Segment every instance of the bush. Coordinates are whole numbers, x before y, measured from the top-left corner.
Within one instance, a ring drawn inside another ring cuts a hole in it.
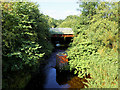
[[[73,40],[72,46],[69,48],[68,53],[68,58],[72,59],[69,62],[71,70],[72,69],[76,69],[74,73],[78,73],[78,77],[84,77],[86,73],[91,75],[92,79],[90,79],[89,86],[89,88],[117,88],[118,86],[118,63],[118,49],[119,51],[118,44],[118,25],[117,20],[118,16],[117,12],[118,8],[117,7],[118,3],[110,3],[110,4],[103,2],[101,2],[97,7],[95,10],[97,12],[93,15],[89,14],[90,15],[84,16],[84,17],[88,18],[89,23],[84,23],[84,21],[83,19],[83,23],[78,24],[76,27],[77,28],[79,24],[80,30],[79,27],[76,32],[76,34]]]

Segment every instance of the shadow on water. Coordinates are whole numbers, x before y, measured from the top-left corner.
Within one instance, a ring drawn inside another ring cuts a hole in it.
[[[61,88],[61,87],[56,81],[56,69],[54,68],[56,65],[56,54],[59,52],[65,51],[63,50],[58,50],[57,48],[57,50],[53,52],[51,56],[47,61],[49,61],[49,63],[44,67],[39,66],[41,67],[39,71],[39,73],[35,74],[31,79],[27,86],[26,85],[25,90],[29,89],[33,90],[36,89],[40,88],[38,89],[51,88]]]
[[[46,80],[43,86],[45,88],[61,88],[65,87],[68,88],[69,86],[69,85],[65,83],[67,83],[67,79],[64,77],[67,77],[67,72],[63,73],[59,73],[58,69],[57,71],[55,67],[56,65],[56,55],[58,52],[62,52],[66,50],[63,49],[59,50],[60,49],[56,49],[55,53],[54,51],[53,53],[49,59],[50,62],[49,63],[45,68]]]
[[[65,79],[60,76],[60,77],[57,75],[56,70],[55,68],[51,68],[47,74],[48,74],[46,78],[47,81],[45,82],[44,87],[45,88],[66,88],[71,87],[67,84],[66,77]],[[62,80],[62,81],[61,82],[61,80]]]
[[[51,57],[47,60],[49,60],[49,63],[43,68],[45,69],[40,69],[40,72],[38,74],[34,75],[34,76],[28,84],[25,89],[25,90],[29,89],[34,90],[34,89],[38,89],[42,90],[40,89],[51,88],[84,88],[84,85],[82,81],[85,81],[85,79],[81,79],[74,75],[73,76],[73,72],[66,71],[58,72],[60,71],[54,68],[56,65],[56,54],[59,52],[65,51],[63,50],[56,50],[56,51],[52,53]],[[80,86],[78,87],[76,87],[75,83],[77,83],[77,86]]]
[[[43,84],[45,83],[46,79],[46,75],[42,69],[39,73],[37,73],[34,75],[33,76],[26,87],[25,86],[25,90],[37,90],[38,89],[43,90]]]

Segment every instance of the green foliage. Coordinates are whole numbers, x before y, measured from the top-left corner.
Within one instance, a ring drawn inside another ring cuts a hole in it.
[[[30,73],[26,73],[22,71],[20,71],[16,73],[15,74],[10,76],[10,77],[6,79],[6,78],[2,80],[2,84],[4,85],[2,85],[3,89],[7,88],[11,89],[12,88],[24,88],[30,80],[31,78],[31,74]],[[12,78],[11,79],[11,77],[12,77]]]
[[[45,17],[47,19],[49,27],[51,28],[55,28],[59,26],[63,21],[64,20],[59,19],[61,20],[57,20],[48,16],[47,14]]]
[[[117,88],[118,86],[118,81],[117,83],[118,77],[118,54],[118,25],[117,20],[118,16],[117,9],[118,11],[117,4],[119,3],[109,3],[101,2],[96,8],[93,12],[95,11],[96,12],[92,14],[85,11],[85,9],[90,6],[88,5],[92,3],[88,3],[82,7],[84,8],[81,16],[80,17],[80,22],[78,25],[77,23],[74,30],[75,32],[75,36],[71,45],[71,46],[68,51],[68,58],[72,59],[69,61],[70,67],[70,69],[74,69],[75,67],[75,74],[78,73],[78,76],[81,77],[85,76],[85,74],[90,74],[92,78],[92,79],[89,80],[89,88]],[[87,22],[86,19],[86,18],[88,18]],[[113,17],[117,16],[116,17],[116,18]]]
[[[98,4],[98,2],[80,2],[79,6],[81,7],[80,11],[81,11],[83,16],[91,16],[89,15],[94,16],[92,15],[96,14],[96,7]]]
[[[69,15],[71,16],[67,16],[67,17],[61,24],[60,23],[58,27],[63,28],[71,28],[75,26],[78,22],[77,19],[78,21],[79,16],[73,15]]]
[[[26,69],[26,72],[35,72],[38,68],[40,64],[46,57],[46,56],[48,57],[52,51],[53,48],[50,42],[49,26],[46,19],[45,20],[45,15],[39,12],[38,5],[34,3],[26,2],[5,2],[6,3],[2,3],[2,15],[3,13],[2,20],[2,48],[3,66],[3,75],[5,75],[10,72],[22,70]]]

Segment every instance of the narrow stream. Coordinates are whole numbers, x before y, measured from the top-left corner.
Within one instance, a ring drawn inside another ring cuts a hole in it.
[[[65,71],[61,73],[57,70],[55,69],[56,63],[56,55],[58,52],[62,52],[66,50],[61,50],[57,49],[56,51],[52,53],[50,58],[48,59],[49,63],[46,65],[44,69],[40,71],[40,73],[34,76],[28,84],[26,88],[25,89],[25,90],[28,89],[32,89],[32,90],[40,88],[40,89],[53,88],[70,88],[71,86],[72,85],[70,79],[71,81],[71,78],[75,77],[76,79],[76,76],[74,76],[68,72],[66,71]],[[68,80],[70,83],[71,84],[68,84]],[[80,85],[84,86],[81,84],[80,84]]]
[[[64,50],[57,50],[55,52],[52,53],[51,57],[49,58],[49,60],[50,61],[49,64],[45,67],[45,74],[46,74],[46,82],[44,83],[44,86],[43,86],[44,88],[69,88],[70,86],[68,84],[63,84],[63,85],[61,85],[58,82],[63,83],[64,82],[64,80],[61,75],[61,77],[59,77],[59,74],[56,72],[55,66],[56,66],[56,55],[58,52],[63,52]],[[59,80],[63,80],[63,82]],[[57,82],[57,81],[59,81]]]

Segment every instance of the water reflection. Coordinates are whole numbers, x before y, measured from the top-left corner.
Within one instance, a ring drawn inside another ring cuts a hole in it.
[[[56,81],[56,69],[54,68],[50,68],[46,73],[47,75],[46,80],[47,80],[44,86],[44,88],[60,88],[60,86]]]
[[[68,88],[85,88],[85,86],[88,87],[88,85],[83,82],[87,82],[88,81],[84,78],[80,78],[76,76],[74,77],[69,81],[68,80],[68,84],[71,86]]]
[[[73,71],[72,73],[68,71],[64,71],[60,72],[61,71],[57,70],[54,68],[52,67],[55,67],[56,63],[56,54],[61,51],[65,51],[63,50],[57,50],[57,51],[52,53],[51,57],[47,60],[49,60],[48,66],[47,64],[46,67],[43,69],[42,67],[39,73],[33,77],[25,89],[32,89],[32,90],[40,88],[38,89],[42,90],[40,89],[53,88],[60,88],[58,89],[63,88],[85,88],[83,87],[88,86],[83,83],[83,82],[87,82],[84,78],[82,79],[74,75],[73,76]]]
[[[70,72],[66,70],[61,72],[58,70],[56,70],[56,80],[59,85],[62,85],[67,83],[73,76]]]
[[[58,84],[62,86],[62,85],[64,86],[60,88],[77,88],[82,89],[80,88],[85,88],[85,86],[88,87],[87,83],[86,85],[85,83],[89,82],[84,78],[80,78],[76,75],[73,74],[73,72],[65,71],[59,72],[57,69],[56,72],[57,70],[56,75],[56,80]],[[89,75],[85,78],[90,78],[90,75]],[[65,87],[65,85],[66,85],[66,86]]]
[[[70,86],[71,85],[67,84],[67,81],[70,80],[67,75],[66,73],[56,73],[56,69],[55,68],[51,68],[47,71],[46,72],[46,76],[47,74],[45,85],[44,83],[44,88],[69,88]]]
[[[68,71],[64,71],[60,72],[54,68],[50,68],[46,73],[47,75],[46,79],[46,83],[44,84],[44,88],[85,88],[85,86],[88,87],[84,82],[86,82],[88,81],[84,78],[80,78],[74,75],[70,72]]]

